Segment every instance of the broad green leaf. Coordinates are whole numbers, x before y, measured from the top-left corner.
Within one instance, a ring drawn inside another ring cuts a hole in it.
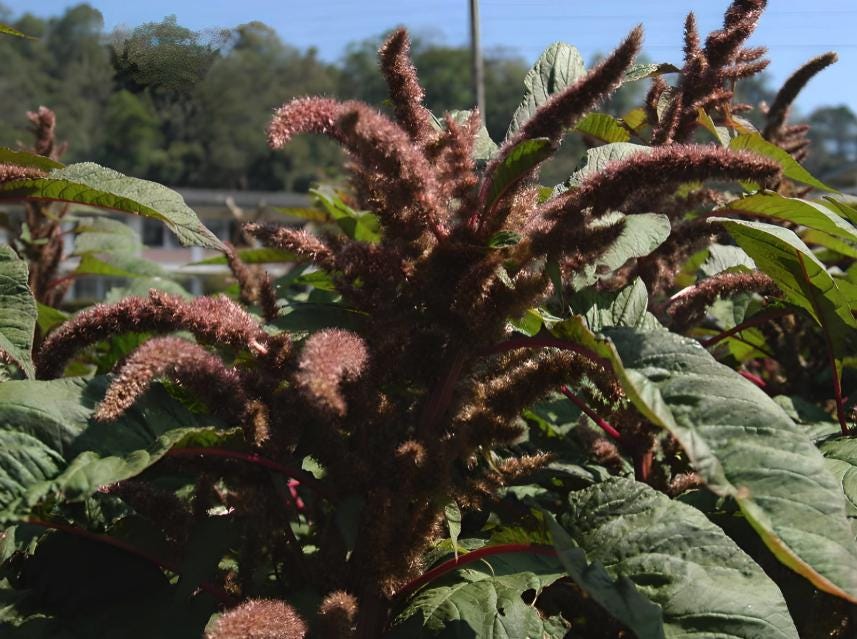
[[[454,555],[457,560],[458,557],[458,539],[461,532],[462,522],[462,513],[457,503],[453,499],[444,506],[444,513],[448,528],[451,542],[454,549]]]
[[[572,580],[607,612],[642,639],[663,639],[665,635],[661,608],[639,592],[631,579],[621,574],[614,578],[605,569],[601,563],[595,562],[590,564],[587,560],[586,552],[575,543],[564,529],[552,517],[548,519],[554,546],[562,563]]]
[[[609,359],[628,397],[648,420],[674,434],[708,487],[718,495],[732,497],[769,548],[785,564],[811,581],[817,588],[857,602],[857,551],[837,482],[825,466],[821,455],[806,436],[767,394],[729,368],[719,363],[695,340],[664,331],[644,332],[628,328],[606,329],[604,338],[591,334],[576,317],[554,328]]]
[[[611,244],[607,250],[573,276],[572,285],[576,290],[594,284],[600,276],[607,274],[621,267],[630,259],[648,255],[667,239],[671,229],[668,217],[661,214],[647,213],[624,216],[619,213],[609,213],[594,223],[608,225],[621,221],[624,226],[618,238]]]
[[[641,107],[638,107],[630,111],[622,116],[621,120],[625,125],[627,127],[637,132],[641,127],[647,123],[647,115],[645,109]]]
[[[758,133],[744,133],[732,139],[728,147],[733,150],[747,150],[777,161],[782,168],[785,177],[823,191],[834,192],[837,191],[814,177],[785,151],[779,147],[767,141]]]
[[[524,176],[531,172],[533,168],[537,166],[552,154],[553,148],[549,138],[534,138],[520,141],[510,150],[501,163],[497,165],[490,177],[490,181],[486,183],[487,189],[484,199],[486,211],[490,211],[501,197]]]
[[[823,200],[829,205],[836,209],[839,213],[853,224],[857,225],[857,197],[847,194],[837,194],[834,196],[824,196]]]
[[[36,39],[31,36],[27,35],[8,25],[0,23],[0,34],[29,39]]]
[[[622,83],[632,82],[658,75],[673,73],[679,73],[681,70],[672,64],[668,63],[639,63],[631,66],[625,73]]]
[[[808,244],[820,246],[846,257],[857,259],[857,245],[840,239],[829,234],[812,229],[801,232],[801,239]]]
[[[20,198],[68,202],[121,211],[162,220],[184,246],[200,246],[222,250],[222,243],[203,225],[177,192],[156,183],[126,176],[120,173],[93,163],[79,163],[52,171],[42,178],[12,181],[0,185],[0,199]]]
[[[760,269],[771,277],[782,291],[789,302],[807,311],[820,325],[827,339],[829,349],[837,361],[835,375],[841,375],[841,368],[845,359],[857,353],[857,321],[851,311],[856,302],[843,293],[825,267],[802,241],[789,229],[768,224],[719,218],[712,218],[712,222],[721,222],[741,247],[752,257]]]
[[[237,249],[236,252],[241,260],[247,264],[288,263],[294,262],[298,259],[293,252],[275,248],[262,247],[260,248],[253,248]],[[225,255],[218,255],[193,263],[193,265],[219,265],[228,263]]]
[[[731,136],[728,128],[720,126],[717,126],[705,110],[701,108],[698,111],[697,123],[707,130],[723,147],[728,147],[731,139]]]
[[[68,320],[69,314],[63,311],[38,303],[37,304],[37,323],[43,334],[47,334],[51,330]]]
[[[63,168],[63,164],[46,157],[24,151],[10,149],[5,147],[0,147],[0,163],[9,164],[20,166],[37,168],[46,171]]]
[[[32,360],[32,349],[37,316],[36,302],[28,286],[28,270],[26,262],[20,259],[8,245],[0,245],[0,354],[4,354],[23,370],[27,377],[34,378],[34,368]]]
[[[734,201],[716,211],[719,214],[749,214],[755,217],[762,217],[789,222],[820,231],[850,241],[857,241],[857,228],[837,214],[821,204],[797,198],[788,198],[772,192],[765,192],[748,196]]]
[[[786,413],[807,435],[813,442],[817,443],[828,438],[833,435],[841,435],[840,425],[831,419],[830,415],[820,407],[798,396],[790,396],[780,395],[773,398],[776,403],[781,406]]]
[[[590,113],[583,118],[575,127],[576,131],[593,137],[605,143],[627,142],[630,138],[630,132],[617,120],[608,114],[598,113]]]
[[[603,564],[612,578],[629,579],[643,595],[660,606],[663,618],[663,629],[655,628],[653,619],[645,618],[645,632],[637,632],[639,638],[664,636],[668,639],[708,639],[713,637],[759,639],[797,639],[798,635],[778,586],[718,527],[697,509],[669,498],[644,484],[629,479],[615,478],[570,495],[570,510],[559,521],[590,562]]]
[[[524,78],[525,94],[521,103],[515,112],[506,135],[507,140],[554,94],[573,84],[583,77],[586,72],[583,58],[575,47],[557,41],[546,49]]]
[[[175,442],[204,424],[159,387],[153,388],[115,423],[98,423],[90,419],[96,404],[104,395],[108,380],[102,376],[91,380],[68,378],[49,381],[10,381],[0,385],[0,522],[7,523],[23,520],[38,505],[61,497],[66,502],[84,499],[103,486],[137,475],[158,460]]]
[[[123,277],[132,278],[145,277],[150,278],[159,277],[170,279],[169,275],[165,269],[155,262],[138,257],[134,255],[124,254],[119,252],[111,253],[97,257],[91,253],[87,252],[82,257],[79,264],[74,273],[80,275],[99,275],[113,277]]]
[[[332,188],[322,186],[317,189],[311,189],[310,193],[315,199],[317,204],[333,219],[343,232],[351,238],[360,241],[371,243],[378,243],[381,238],[381,228],[379,219],[372,212],[360,212],[356,211],[346,204]]]
[[[698,271],[699,276],[705,277],[709,277],[725,271],[745,269],[756,270],[756,264],[747,254],[743,249],[729,245],[713,244],[707,248],[708,254],[703,263],[699,266]]]
[[[569,302],[573,313],[583,316],[589,329],[596,333],[610,326],[625,326],[656,329],[661,327],[659,322],[648,310],[648,293],[645,285],[640,278],[636,278],[632,284],[618,291],[612,292],[601,292],[590,287],[576,293]]]
[[[565,574],[557,558],[523,553],[490,556],[482,562],[474,562],[456,570],[417,592],[395,619],[393,630],[387,635],[391,639],[418,639],[430,637],[454,638],[475,637],[482,639],[522,639],[527,637],[538,638],[561,639],[565,633],[546,632],[546,620],[542,619],[536,609],[528,604],[521,595],[528,591],[535,591],[536,595]]]
[[[857,517],[857,438],[837,438],[827,440],[819,444],[819,449],[824,456],[829,468],[839,481],[846,500],[847,512],[850,518]]]

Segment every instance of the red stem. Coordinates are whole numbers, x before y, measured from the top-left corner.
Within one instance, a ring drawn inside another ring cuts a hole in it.
[[[728,330],[724,331],[713,337],[706,340],[700,341],[705,348],[709,348],[724,340],[748,328],[766,323],[774,319],[793,314],[795,309],[782,308],[767,312],[758,314]]]
[[[767,385],[765,381],[760,377],[754,374],[744,370],[739,370],[738,373],[743,377],[747,379],[753,383],[760,388],[764,389]]]
[[[459,567],[493,555],[516,553],[525,553],[556,557],[557,553],[553,546],[520,543],[518,544],[507,544],[488,546],[464,554],[446,561],[424,573],[405,585],[396,593],[397,597],[403,596],[416,590],[422,586]]]
[[[451,402],[455,387],[463,371],[466,359],[463,353],[459,353],[453,360],[445,376],[439,385],[435,387],[423,410],[417,432],[424,437],[430,433],[435,423],[446,411]]]
[[[178,565],[154,556],[122,540],[111,536],[94,533],[78,527],[57,522],[51,522],[32,517],[27,523],[34,525],[56,530],[98,543],[106,544],[143,559],[161,568],[180,575]],[[225,607],[231,607],[239,603],[220,587],[209,582],[201,582],[198,587],[212,596]]]
[[[288,466],[262,457],[258,454],[226,449],[208,448],[175,448],[167,451],[166,456],[173,457],[214,457],[244,461],[276,472],[298,480],[303,484],[311,488],[322,495],[329,496],[329,492],[321,482],[308,472],[293,466]]]
[[[572,393],[566,385],[562,385],[560,389],[563,394],[583,412],[588,416],[607,434],[614,439],[619,440],[621,436],[620,432],[613,426],[594,412],[582,399]]]

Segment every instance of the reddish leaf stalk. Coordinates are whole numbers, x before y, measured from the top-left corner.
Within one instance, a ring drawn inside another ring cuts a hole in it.
[[[171,562],[154,556],[118,538],[91,532],[79,527],[57,522],[51,522],[35,518],[29,518],[26,523],[59,531],[92,541],[109,545],[147,561],[161,568],[180,575],[179,567]],[[201,582],[198,587],[209,594],[225,607],[231,607],[239,603],[220,587],[209,582]]]
[[[754,374],[744,370],[739,370],[738,372],[741,376],[750,381],[757,386],[764,389],[767,385],[765,381],[760,377]]]
[[[584,413],[594,421],[607,435],[616,440],[621,439],[621,433],[613,426],[608,422],[599,416],[580,398],[571,392],[566,385],[562,385],[560,389],[563,394]]]
[[[321,495],[329,497],[329,492],[322,483],[308,472],[293,466],[282,464],[268,459],[256,454],[233,450],[212,448],[179,448],[168,451],[165,456],[176,457],[213,457],[243,461],[281,474],[297,480],[301,483],[311,488]]]
[[[756,315],[730,329],[724,331],[715,336],[701,342],[705,348],[710,348],[720,342],[749,328],[766,323],[772,320],[795,313],[793,309],[782,308]]]
[[[404,586],[396,593],[396,597],[400,597],[416,590],[428,583],[464,565],[495,555],[517,553],[526,553],[554,557],[558,556],[556,550],[551,546],[535,544],[503,544],[484,547],[459,556],[446,561],[424,573]]]

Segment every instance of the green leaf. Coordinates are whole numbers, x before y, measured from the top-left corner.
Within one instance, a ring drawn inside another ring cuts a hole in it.
[[[488,244],[489,248],[504,248],[517,245],[521,239],[521,235],[515,232],[507,230],[496,231],[489,239]]]
[[[32,378],[35,374],[32,359],[32,351],[37,315],[36,303],[28,286],[28,270],[26,262],[20,259],[8,245],[0,245],[0,353],[4,354],[23,370],[27,377]]]
[[[667,239],[671,229],[669,218],[663,214],[647,213],[623,216],[619,213],[613,212],[601,217],[594,223],[601,225],[613,224],[621,220],[624,226],[618,238],[611,244],[607,250],[573,276],[572,284],[575,289],[580,289],[593,284],[602,276],[610,273],[621,267],[630,259],[648,255]]]
[[[631,580],[639,592],[661,607],[663,618],[663,629],[657,627],[652,613],[644,608],[645,616],[633,615],[639,629],[633,628],[641,639],[662,636],[668,639],[707,639],[714,637],[765,639],[797,639],[798,635],[778,586],[718,527],[697,509],[673,500],[645,485],[628,479],[615,478],[570,495],[570,510],[559,521],[577,545],[585,552],[587,560],[604,565],[611,577]],[[619,610],[635,601],[618,599]],[[642,610],[639,604],[624,614]]]
[[[733,150],[747,150],[777,161],[782,168],[785,177],[823,191],[834,192],[837,191],[814,177],[786,152],[779,147],[767,141],[758,133],[740,134],[729,142],[729,148]]]
[[[524,176],[531,172],[533,168],[552,155],[553,148],[549,138],[534,138],[520,141],[510,150],[502,162],[497,166],[491,175],[485,200],[485,211],[491,211],[501,197]]]
[[[648,293],[644,282],[638,276],[632,284],[618,291],[612,292],[602,292],[590,287],[576,293],[569,302],[573,313],[583,316],[589,329],[597,333],[607,327],[618,326],[627,326],[654,330],[662,326],[648,310]]]
[[[362,242],[375,243],[379,242],[381,238],[381,228],[379,218],[370,212],[359,212],[349,207],[331,187],[321,187],[309,191],[315,199],[317,204],[333,219],[343,232],[351,238]]]
[[[825,334],[831,354],[836,360],[836,375],[841,375],[842,362],[857,351],[857,321],[851,311],[855,301],[843,293],[825,267],[804,243],[789,229],[769,224],[712,217],[711,222],[721,222],[741,247],[751,256],[761,270],[770,276],[783,292],[787,301],[807,311],[818,323]]]
[[[847,514],[853,518],[857,517],[857,439],[851,438],[838,438],[827,440],[819,444],[819,448],[824,456],[829,468],[839,481],[846,500]]]
[[[583,118],[575,127],[576,131],[593,137],[605,143],[627,142],[630,138],[630,132],[617,120],[608,114],[598,113],[590,113]]]
[[[698,111],[698,115],[697,122],[711,134],[723,147],[728,147],[730,143],[731,137],[728,127],[717,126],[705,110],[701,108]]]
[[[287,263],[295,262],[298,258],[294,253],[283,249],[263,247],[259,248],[248,248],[235,250],[239,257],[245,264]],[[193,265],[220,265],[229,263],[224,255],[218,255],[193,263]]]
[[[63,164],[46,157],[24,151],[10,149],[5,147],[0,147],[0,163],[11,164],[16,166],[31,167],[47,171],[63,168]]]
[[[444,511],[445,517],[449,531],[450,537],[454,550],[454,555],[457,560],[458,556],[458,539],[461,532],[462,522],[462,513],[457,503],[453,500],[446,504]]]
[[[699,275],[698,279],[705,277],[711,277],[719,273],[744,269],[752,270],[756,270],[756,264],[747,254],[743,249],[729,245],[713,244],[707,250],[708,254],[704,262],[699,266],[698,271]]]
[[[417,592],[394,621],[394,627],[389,635],[390,639],[417,639],[429,637],[457,638],[474,637],[481,639],[521,639],[527,637],[542,639],[545,635],[547,620],[542,619],[536,609],[525,601],[521,594],[532,590],[538,595],[543,589],[564,575],[564,570],[557,559],[533,554],[517,553],[491,556],[479,563],[474,562],[456,570]],[[547,637],[559,639],[564,635],[551,633]]]
[[[622,81],[622,84],[636,81],[650,77],[660,75],[671,73],[679,73],[681,70],[672,64],[668,63],[642,63],[633,65],[626,71]]]
[[[184,246],[200,246],[221,250],[224,245],[199,220],[193,210],[189,208],[178,193],[159,184],[127,176],[93,163],[80,163],[51,171],[46,177],[8,182],[0,185],[0,199],[17,198],[69,202],[116,210],[162,220]]]
[[[117,252],[104,255],[100,259],[87,251],[82,257],[79,264],[74,273],[80,275],[99,275],[113,277],[123,277],[132,278],[145,277],[149,278],[160,277],[169,279],[169,274],[160,265],[155,262],[132,255]]]
[[[549,516],[548,521],[554,545],[559,558],[572,580],[610,615],[629,629],[639,638],[661,639],[665,637],[661,608],[641,594],[636,588],[633,581],[624,575],[620,575],[615,579],[607,572],[602,564],[597,562],[590,564],[587,560],[585,551],[576,545],[569,535],[553,518]]]
[[[844,503],[835,479],[826,468],[821,455],[802,431],[765,392],[713,358],[697,341],[665,331],[643,332],[628,328],[606,329],[607,338],[594,336],[581,325],[570,321],[556,327],[613,362],[614,370],[629,398],[646,418],[673,434],[685,450],[690,461],[710,489],[718,495],[732,497],[769,548],[785,564],[811,581],[817,588],[857,602],[857,547],[845,516]]]
[[[17,30],[6,24],[0,23],[0,34],[1,34],[35,40],[32,36],[27,35]]]
[[[175,442],[206,423],[186,409],[159,387],[153,388],[115,423],[98,423],[91,419],[96,403],[103,397],[108,382],[107,378],[99,377],[87,381],[81,378],[66,378],[48,381],[11,381],[0,384],[0,522],[9,523],[22,520],[37,506],[61,498],[66,502],[83,500],[103,486],[137,475],[162,457]]]
[[[857,241],[857,229],[839,215],[821,204],[797,198],[788,198],[775,193],[765,192],[738,199],[717,210],[717,214],[749,214],[756,217],[762,217],[789,222],[820,231],[850,241]]]
[[[857,258],[857,245],[842,240],[820,231],[810,229],[801,233],[801,238],[805,243],[820,246],[846,257],[853,258]]]
[[[549,97],[581,79],[586,73],[583,58],[575,47],[557,41],[544,51],[530,71],[524,78],[525,94],[521,103],[515,112],[506,135],[507,140],[526,122],[530,119],[537,109],[547,101]]]
[[[47,334],[51,330],[63,323],[69,318],[69,314],[63,311],[38,303],[37,304],[37,323],[43,334]]]

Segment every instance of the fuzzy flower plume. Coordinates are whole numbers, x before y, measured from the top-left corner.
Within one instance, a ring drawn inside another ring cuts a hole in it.
[[[198,345],[176,337],[166,337],[148,340],[128,358],[111,384],[95,415],[96,421],[114,421],[133,405],[136,400],[146,392],[154,380],[161,377],[167,377],[187,388],[230,421],[241,421],[247,402],[236,370],[225,367],[221,360]]]
[[[484,181],[480,191],[480,205],[485,206],[493,175],[519,143],[525,140],[543,137],[548,138],[554,146],[558,146],[564,134],[575,122],[620,85],[625,72],[633,61],[641,45],[643,33],[642,27],[637,26],[616,50],[583,78],[550,97],[502,146],[495,157],[486,168]],[[533,177],[537,167],[533,167]]]
[[[809,129],[809,125],[786,125],[791,105],[799,93],[816,74],[837,61],[838,57],[835,53],[829,52],[810,60],[792,74],[783,85],[777,94],[766,116],[766,123],[763,134],[766,139],[778,145],[799,161],[805,157],[807,147],[811,144],[807,136]]]
[[[317,620],[313,627],[313,636],[319,639],[347,639],[353,636],[358,609],[358,602],[354,596],[344,591],[335,591],[326,596],[319,607]]]
[[[681,292],[671,299],[667,312],[673,320],[673,330],[682,330],[700,318],[708,307],[719,297],[726,297],[743,292],[754,292],[766,296],[775,296],[780,294],[779,289],[770,277],[761,272],[743,273],[727,273],[718,274],[705,280],[694,286]]]
[[[655,148],[609,164],[602,170],[583,181],[580,187],[550,201],[543,206],[541,214],[546,217],[560,217],[572,212],[590,208],[594,216],[599,216],[611,210],[619,210],[632,197],[639,198],[641,191],[651,189],[655,192],[667,185],[714,179],[728,181],[747,180],[764,184],[779,177],[781,169],[775,161],[743,150],[738,152],[707,145],[675,145],[670,147]]]
[[[341,416],[345,415],[347,411],[346,401],[342,393],[343,383],[357,380],[365,370],[368,360],[368,352],[362,339],[354,333],[340,329],[327,329],[314,333],[304,344],[295,376],[296,385],[311,402],[325,411]]]
[[[295,99],[285,104],[276,110],[273,118],[268,128],[268,142],[270,147],[274,149],[281,149],[297,135],[308,133],[314,133],[329,136],[339,140],[336,122],[342,111],[342,104],[335,100],[316,97],[305,97]]]
[[[55,139],[56,119],[55,113],[51,109],[41,105],[36,111],[26,113],[27,117],[31,124],[30,128],[36,139],[33,150],[36,154],[56,160],[65,152],[67,144],[57,144]]]
[[[244,231],[257,239],[265,245],[291,251],[303,259],[327,269],[332,269],[336,268],[335,256],[331,248],[315,236],[303,230],[298,230],[276,225],[263,225],[253,223],[244,226]]]
[[[304,639],[307,632],[306,623],[291,606],[282,601],[260,599],[262,600],[249,600],[221,615],[212,630],[206,633],[205,639]]]
[[[277,111],[269,128],[269,142],[273,148],[280,148],[298,133],[320,133],[335,139],[349,152],[352,162],[357,168],[354,178],[364,184],[357,184],[360,191],[384,195],[377,198],[375,211],[384,222],[402,232],[415,229],[430,229],[437,238],[445,237],[448,231],[440,224],[443,217],[437,195],[438,187],[433,169],[420,148],[415,146],[407,132],[394,122],[368,105],[357,101],[339,102],[321,98],[301,98],[287,103]]]
[[[33,167],[27,167],[4,163],[0,163],[0,183],[8,182],[25,179],[39,178],[44,176],[45,172],[40,169]]]
[[[661,119],[649,117],[653,125],[652,144],[660,145],[688,141],[695,130],[699,109],[718,108],[726,109],[733,96],[732,85],[735,80],[753,75],[764,69],[769,63],[761,58],[765,51],[760,48],[743,48],[743,44],[755,29],[766,4],[765,0],[735,0],[726,11],[723,28],[713,32],[706,38],[704,47],[700,47],[700,41],[695,16],[690,13],[685,24],[684,46],[685,60],[681,78]]]
[[[222,344],[233,348],[265,351],[268,337],[255,320],[238,305],[224,296],[196,298],[190,301],[152,289],[148,298],[131,297],[112,305],[100,304],[80,312],[49,335],[42,345],[37,357],[37,373],[40,379],[50,379],[60,375],[69,359],[78,351],[110,336],[130,332],[146,332],[167,333],[186,330],[202,342]]]
[[[410,39],[405,29],[399,28],[393,32],[379,50],[379,57],[382,72],[388,84],[390,97],[397,120],[415,142],[424,143],[432,137],[434,132],[429,111],[423,106],[424,90],[420,84],[414,67],[410,58]]]
[[[278,312],[276,293],[270,277],[265,271],[258,266],[250,267],[242,260],[233,246],[227,242],[224,246],[224,251],[229,267],[239,286],[240,298],[244,304],[257,304],[261,307],[265,321],[270,321],[276,317]]]
[[[627,37],[608,57],[579,81],[553,96],[539,108],[533,116],[506,142],[498,155],[501,161],[506,157],[513,146],[522,140],[540,137],[547,137],[555,144],[559,142],[566,129],[619,86],[626,70],[633,61],[641,46],[643,34],[642,27],[637,26]]]

